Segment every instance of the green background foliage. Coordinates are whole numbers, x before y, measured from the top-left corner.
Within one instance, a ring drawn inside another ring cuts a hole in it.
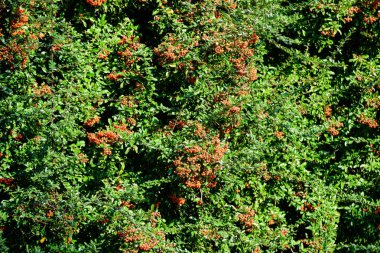
[[[380,102],[380,55],[379,51],[380,5],[379,1],[354,1],[194,0],[184,1],[162,0],[56,0],[48,1],[2,0],[0,8],[0,252],[320,252],[380,252],[380,246],[380,142],[378,125]]]

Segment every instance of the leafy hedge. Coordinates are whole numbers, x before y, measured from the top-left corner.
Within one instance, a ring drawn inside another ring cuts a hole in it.
[[[379,47],[380,5],[378,1],[343,1],[193,0],[183,1],[161,0],[83,0],[51,1],[1,0],[0,5],[0,192],[0,252],[335,252],[380,252],[380,159],[379,117],[380,99],[380,58]]]

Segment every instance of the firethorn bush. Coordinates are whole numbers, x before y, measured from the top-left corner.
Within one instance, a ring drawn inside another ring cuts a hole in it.
[[[348,252],[380,252],[380,139],[379,135],[380,97],[380,2],[376,1],[192,0],[65,0],[0,0],[0,252],[7,252]]]

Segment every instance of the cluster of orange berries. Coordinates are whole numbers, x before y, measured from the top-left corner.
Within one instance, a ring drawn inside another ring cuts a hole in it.
[[[78,156],[79,161],[84,164],[86,164],[89,160],[85,154],[81,153],[79,153]]]
[[[146,88],[143,83],[142,85],[140,82],[136,82],[135,85],[135,90],[138,91],[142,91],[146,90]]]
[[[131,49],[136,50],[140,48],[141,46],[141,45],[138,40],[136,41],[135,42],[135,37],[133,35],[128,37],[124,35],[123,35],[121,39],[118,41],[118,45],[123,45],[127,44]]]
[[[349,16],[344,18],[345,22],[347,23],[352,21],[353,20],[351,16],[357,13],[361,13],[363,9],[357,6],[351,6],[353,7],[349,8],[347,13]],[[376,22],[380,16],[380,12],[377,12],[377,17],[370,15],[364,14],[364,16],[363,20],[366,24],[370,25]],[[371,9],[373,10],[377,10],[380,6],[380,1],[373,1],[372,3],[368,2],[364,5],[366,6],[371,5]]]
[[[375,2],[374,0],[371,4],[371,8],[375,10],[378,10],[376,9],[380,8],[380,1],[375,0]]]
[[[330,30],[325,30],[321,31],[321,35],[327,37],[334,37],[336,36],[336,32],[334,30],[328,29]]]
[[[362,114],[361,114],[358,120],[358,122],[362,124],[367,125],[371,128],[376,128],[378,127],[378,123],[377,120],[371,119],[366,117]]]
[[[158,223],[158,219],[161,218],[161,214],[158,212],[152,212],[150,216],[150,223],[152,227],[156,227],[157,223]]]
[[[195,124],[195,128],[194,135],[198,137],[203,139],[204,138],[205,138],[207,133],[207,129],[203,127],[201,123],[196,122]]]
[[[21,141],[23,137],[21,133],[19,133],[15,138],[14,136],[14,140],[19,141]]]
[[[353,6],[348,9],[348,14],[351,15],[362,12],[362,9],[360,7],[356,6]]]
[[[36,142],[37,142],[41,140],[43,138],[40,136],[36,136],[31,139]]]
[[[175,130],[180,130],[184,128],[184,127],[188,125],[188,122],[181,120],[176,120],[178,121],[172,120],[170,120],[168,126],[170,129]]]
[[[336,136],[339,135],[339,130],[337,130],[343,126],[343,123],[338,121],[339,122],[335,122],[331,123],[331,125],[329,127],[328,131],[332,136]]]
[[[91,127],[96,124],[100,122],[100,117],[96,116],[95,117],[88,119],[84,124],[84,126],[89,127]]]
[[[14,180],[13,178],[0,178],[0,184],[6,184],[4,185],[9,186],[13,184]]]
[[[281,139],[285,136],[284,132],[280,131],[275,131],[274,134],[277,139]]]
[[[143,242],[139,247],[140,250],[143,251],[149,251],[155,247],[159,242],[159,241],[154,239],[150,239],[146,242]]]
[[[167,128],[171,129],[171,131],[181,130],[185,127],[189,127],[193,128],[194,132],[194,136],[204,139],[206,136],[209,130],[200,123],[196,121],[195,122],[191,121],[177,120],[170,120],[167,126]],[[167,133],[170,134],[172,133]]]
[[[231,95],[230,94],[224,93],[218,93],[214,98],[214,103],[218,103],[222,104],[223,108],[222,107],[223,111],[220,113],[228,119],[225,123],[221,124],[220,127],[221,134],[228,134],[234,129],[239,126],[240,126],[240,113],[242,109],[241,106],[232,105],[231,99],[227,98]],[[236,95],[240,96],[246,92],[242,90],[239,90]],[[235,117],[230,117],[233,116]]]
[[[373,16],[366,16],[365,15],[364,20],[365,23],[370,25],[376,22],[377,20],[377,18]]]
[[[182,155],[176,157],[176,159],[172,162],[175,168],[174,172],[182,181],[188,188],[198,189],[202,187],[202,184],[206,184],[206,187],[211,188],[216,186],[215,176],[215,172],[221,169],[219,162],[223,157],[228,148],[228,144],[222,145],[219,137],[213,137],[210,142],[206,142],[205,147],[201,147],[197,145],[190,147],[186,148],[182,151]]]
[[[48,218],[51,218],[54,214],[55,213],[51,210],[48,210],[46,214],[47,219]]]
[[[231,115],[239,113],[241,111],[241,107],[236,106],[232,106],[229,110],[229,113],[227,114]]]
[[[311,212],[316,210],[316,206],[315,208],[311,203],[306,202],[300,207],[300,211]]]
[[[137,206],[136,205],[128,201],[121,201],[121,202],[120,206],[123,207],[127,207],[129,209],[133,209]]]
[[[122,96],[120,102],[122,106],[126,106],[130,108],[133,108],[137,103],[137,102],[134,98],[133,96]]]
[[[13,31],[11,35],[13,36],[22,34],[26,31],[25,30],[21,29],[18,29],[28,24],[28,20],[29,20],[28,16],[25,14],[25,10],[22,8],[18,8],[17,13],[17,19],[12,21],[11,24],[11,28]]]
[[[86,2],[92,6],[98,7],[105,3],[107,0],[86,0]]]
[[[271,173],[268,171],[267,164],[265,163],[261,163],[257,171],[257,174],[262,177],[263,180],[265,181],[269,181],[272,177]]]
[[[51,46],[52,51],[56,52],[57,51],[61,50],[61,49],[63,45],[64,44],[54,44],[56,45],[52,45],[52,48]]]
[[[367,102],[367,104],[368,106],[373,108],[376,109],[380,107],[380,98],[376,98],[374,99],[369,99]]]
[[[127,243],[136,242],[141,242],[136,252],[138,252],[138,250],[145,251],[149,251],[158,245],[159,241],[159,240],[153,237],[149,238],[146,236],[140,231],[132,226],[132,227],[129,228],[123,231],[118,231],[117,234],[123,241]],[[154,234],[157,236],[162,240],[166,240],[165,235],[162,231],[158,231]]]
[[[216,54],[219,54],[217,55],[222,54],[224,53],[224,51],[223,47],[219,46],[218,44],[217,46],[215,46],[214,50]]]
[[[173,38],[174,37],[169,37],[167,41],[168,42],[163,43],[157,48],[154,49],[154,53],[159,57],[159,60],[161,64],[168,63],[172,62],[181,58],[182,58],[188,54],[189,50],[188,48],[183,48],[185,47],[181,44],[177,43],[177,39]]]
[[[127,48],[123,51],[118,51],[118,55],[125,58],[129,58],[129,57],[133,56],[132,52]]]
[[[23,137],[24,136],[20,133],[16,133],[12,130],[10,130],[9,132],[9,136],[10,134],[12,138],[16,141],[21,141]]]
[[[216,6],[224,4],[226,4],[229,9],[235,9],[237,8],[237,4],[233,1],[235,0],[223,0],[221,3],[221,0],[216,0],[215,3]]]
[[[107,60],[108,59],[108,55],[111,53],[105,49],[104,49],[102,50],[101,50],[98,56],[98,60],[99,59]]]
[[[93,143],[97,145],[106,144],[112,145],[114,143],[118,141],[122,141],[120,140],[120,136],[114,132],[110,131],[100,131],[97,133],[88,133],[87,136],[90,143]],[[111,149],[107,146],[104,146],[101,154],[104,156],[110,156],[112,153]]]
[[[221,235],[217,233],[218,232],[214,229],[202,229],[200,232],[206,239],[211,240],[219,240],[221,237]]]
[[[102,152],[100,153],[104,156],[110,156],[112,153],[111,149],[108,147],[104,147]]]
[[[353,6],[348,9],[347,14],[350,15],[344,18],[345,23],[352,22],[352,17],[354,14],[363,12],[362,8],[361,8],[357,6]],[[370,25],[376,22],[380,16],[380,12],[377,12],[377,17],[370,15],[364,14],[364,16],[363,20],[366,24]],[[369,6],[371,9],[376,11],[380,6],[380,1],[375,1],[371,2],[367,1],[369,2],[364,3],[364,7],[368,8]]]
[[[323,248],[321,244],[321,240],[323,239],[319,238],[317,238],[319,239],[314,241],[307,239],[301,239],[300,241],[304,246],[305,247],[309,247],[314,249],[314,252],[321,252]]]
[[[129,129],[127,125],[123,123],[119,123],[121,124],[114,124],[113,126],[114,128],[119,130],[120,131],[124,132],[128,134],[132,134],[133,132],[133,131]],[[135,123],[135,120],[131,118],[129,118],[126,120],[130,119],[131,124],[132,123]]]
[[[345,24],[346,23],[352,22],[353,19],[350,17],[345,17],[344,20]]]
[[[229,94],[225,93],[221,92],[223,93],[220,93],[214,96],[214,100],[213,98],[214,103],[217,103],[218,102],[222,104],[227,106],[231,105],[231,101],[229,100],[228,99]]]
[[[111,73],[107,75],[107,78],[112,81],[115,81],[123,77],[124,75],[119,73],[119,74],[114,73],[116,72],[111,72]]]
[[[99,145],[103,145],[103,149],[102,154],[104,156],[108,156],[112,154],[112,152],[109,146],[113,145],[113,144],[118,142],[122,143],[123,141],[120,135],[117,133],[113,131],[108,130],[106,131],[99,131],[96,133],[87,133],[87,137],[89,142],[99,146]],[[124,132],[128,134],[132,134],[134,132],[128,128],[126,124],[122,123],[118,124],[114,123],[113,128],[121,132]],[[95,118],[90,120],[89,125],[93,123],[99,121],[97,120],[99,119]]]
[[[339,130],[337,130],[343,126],[343,123],[338,121],[336,122],[332,122],[329,126],[328,130],[327,130],[332,136],[336,136],[339,135]],[[324,112],[325,116],[328,122],[329,120],[330,122],[330,118],[332,115],[332,109],[329,105],[325,107]]]
[[[136,121],[134,118],[129,118],[131,117],[127,118],[126,120],[130,125],[135,126],[137,122]]]
[[[253,231],[252,230],[254,225],[254,221],[255,222],[253,218],[255,215],[255,211],[248,207],[248,208],[245,209],[244,213],[238,214],[237,219],[238,217],[239,222],[241,222],[244,226],[247,232]]]
[[[116,133],[112,131],[100,131],[95,134],[96,133],[88,133],[87,136],[90,143],[93,143],[97,145],[104,144],[102,143],[112,144],[118,141],[120,141],[120,136]]]
[[[332,113],[332,108],[330,106],[326,106],[324,110],[325,117],[328,119],[329,119]]]
[[[120,237],[127,243],[132,242],[138,241],[142,239],[143,239],[143,235],[137,229],[133,227],[129,227],[131,228],[126,229],[123,231],[118,231],[117,234]]]
[[[254,32],[250,37],[249,44],[252,45],[253,45],[259,42],[260,40],[259,36]]]
[[[331,135],[335,136],[339,135],[339,131],[335,128],[334,127],[330,127],[328,130],[329,133],[330,131]]]
[[[248,72],[248,79],[251,83],[252,82],[258,79],[257,73],[257,69],[255,67],[251,67]]]
[[[256,76],[257,70],[251,70],[247,71],[247,65],[246,61],[254,54],[254,50],[248,47],[250,46],[252,42],[257,42],[253,39],[252,39],[248,41],[243,41],[239,40],[229,43],[226,46],[226,50],[229,51],[231,50],[230,47],[236,48],[237,58],[230,58],[230,61],[233,63],[238,75],[241,76],[247,76],[248,73],[249,75],[249,80],[256,80],[257,78]]]
[[[180,206],[186,203],[186,199],[184,198],[178,197],[175,195],[170,195],[169,198],[171,202],[179,206]]]
[[[42,84],[42,85],[38,87],[39,86],[34,86],[33,91],[33,93],[37,96],[49,95],[53,94],[53,93],[50,86],[46,84]]]
[[[26,50],[34,50],[38,48],[38,39],[44,37],[44,33],[39,33],[38,36],[33,33],[34,28],[38,29],[41,27],[41,23],[34,23],[30,24],[29,21],[30,21],[25,9],[22,7],[20,7],[16,10],[15,17],[11,22],[10,27],[10,35],[14,36],[13,40],[8,43],[4,46],[0,46],[0,61],[7,61],[10,65],[10,69],[14,69],[14,61],[17,56],[21,57],[21,68],[25,68],[29,58]],[[20,38],[16,35],[25,35],[27,29],[28,31],[28,37],[23,37],[22,44],[20,44]],[[29,11],[31,11],[33,7],[33,1],[31,1],[29,5]],[[26,30],[26,26],[28,27]],[[1,32],[0,36],[2,36]]]
[[[117,53],[124,61],[126,66],[130,66],[137,60],[133,58],[132,59],[133,54],[128,48],[123,51],[118,51]]]
[[[23,47],[23,46],[27,45],[26,44],[22,46],[15,41],[11,41],[8,45],[0,47],[0,61],[6,61],[11,65],[10,69],[14,69],[14,64],[15,56],[21,56],[22,60],[21,64],[22,68],[25,68],[28,60],[28,56],[26,52]]]
[[[127,45],[127,47],[122,51],[118,51],[117,53],[124,61],[126,66],[130,66],[135,62],[141,60],[139,57],[132,57],[134,56],[133,51],[137,51],[142,45],[140,42],[135,40],[134,37],[135,36],[126,37],[128,36],[123,36],[121,40],[119,40],[118,45]]]

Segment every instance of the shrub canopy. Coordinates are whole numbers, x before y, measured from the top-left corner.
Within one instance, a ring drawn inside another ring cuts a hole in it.
[[[39,0],[0,0],[0,252],[340,252],[380,252],[380,141],[378,124],[380,103],[380,1],[188,0],[184,1],[164,0]]]

